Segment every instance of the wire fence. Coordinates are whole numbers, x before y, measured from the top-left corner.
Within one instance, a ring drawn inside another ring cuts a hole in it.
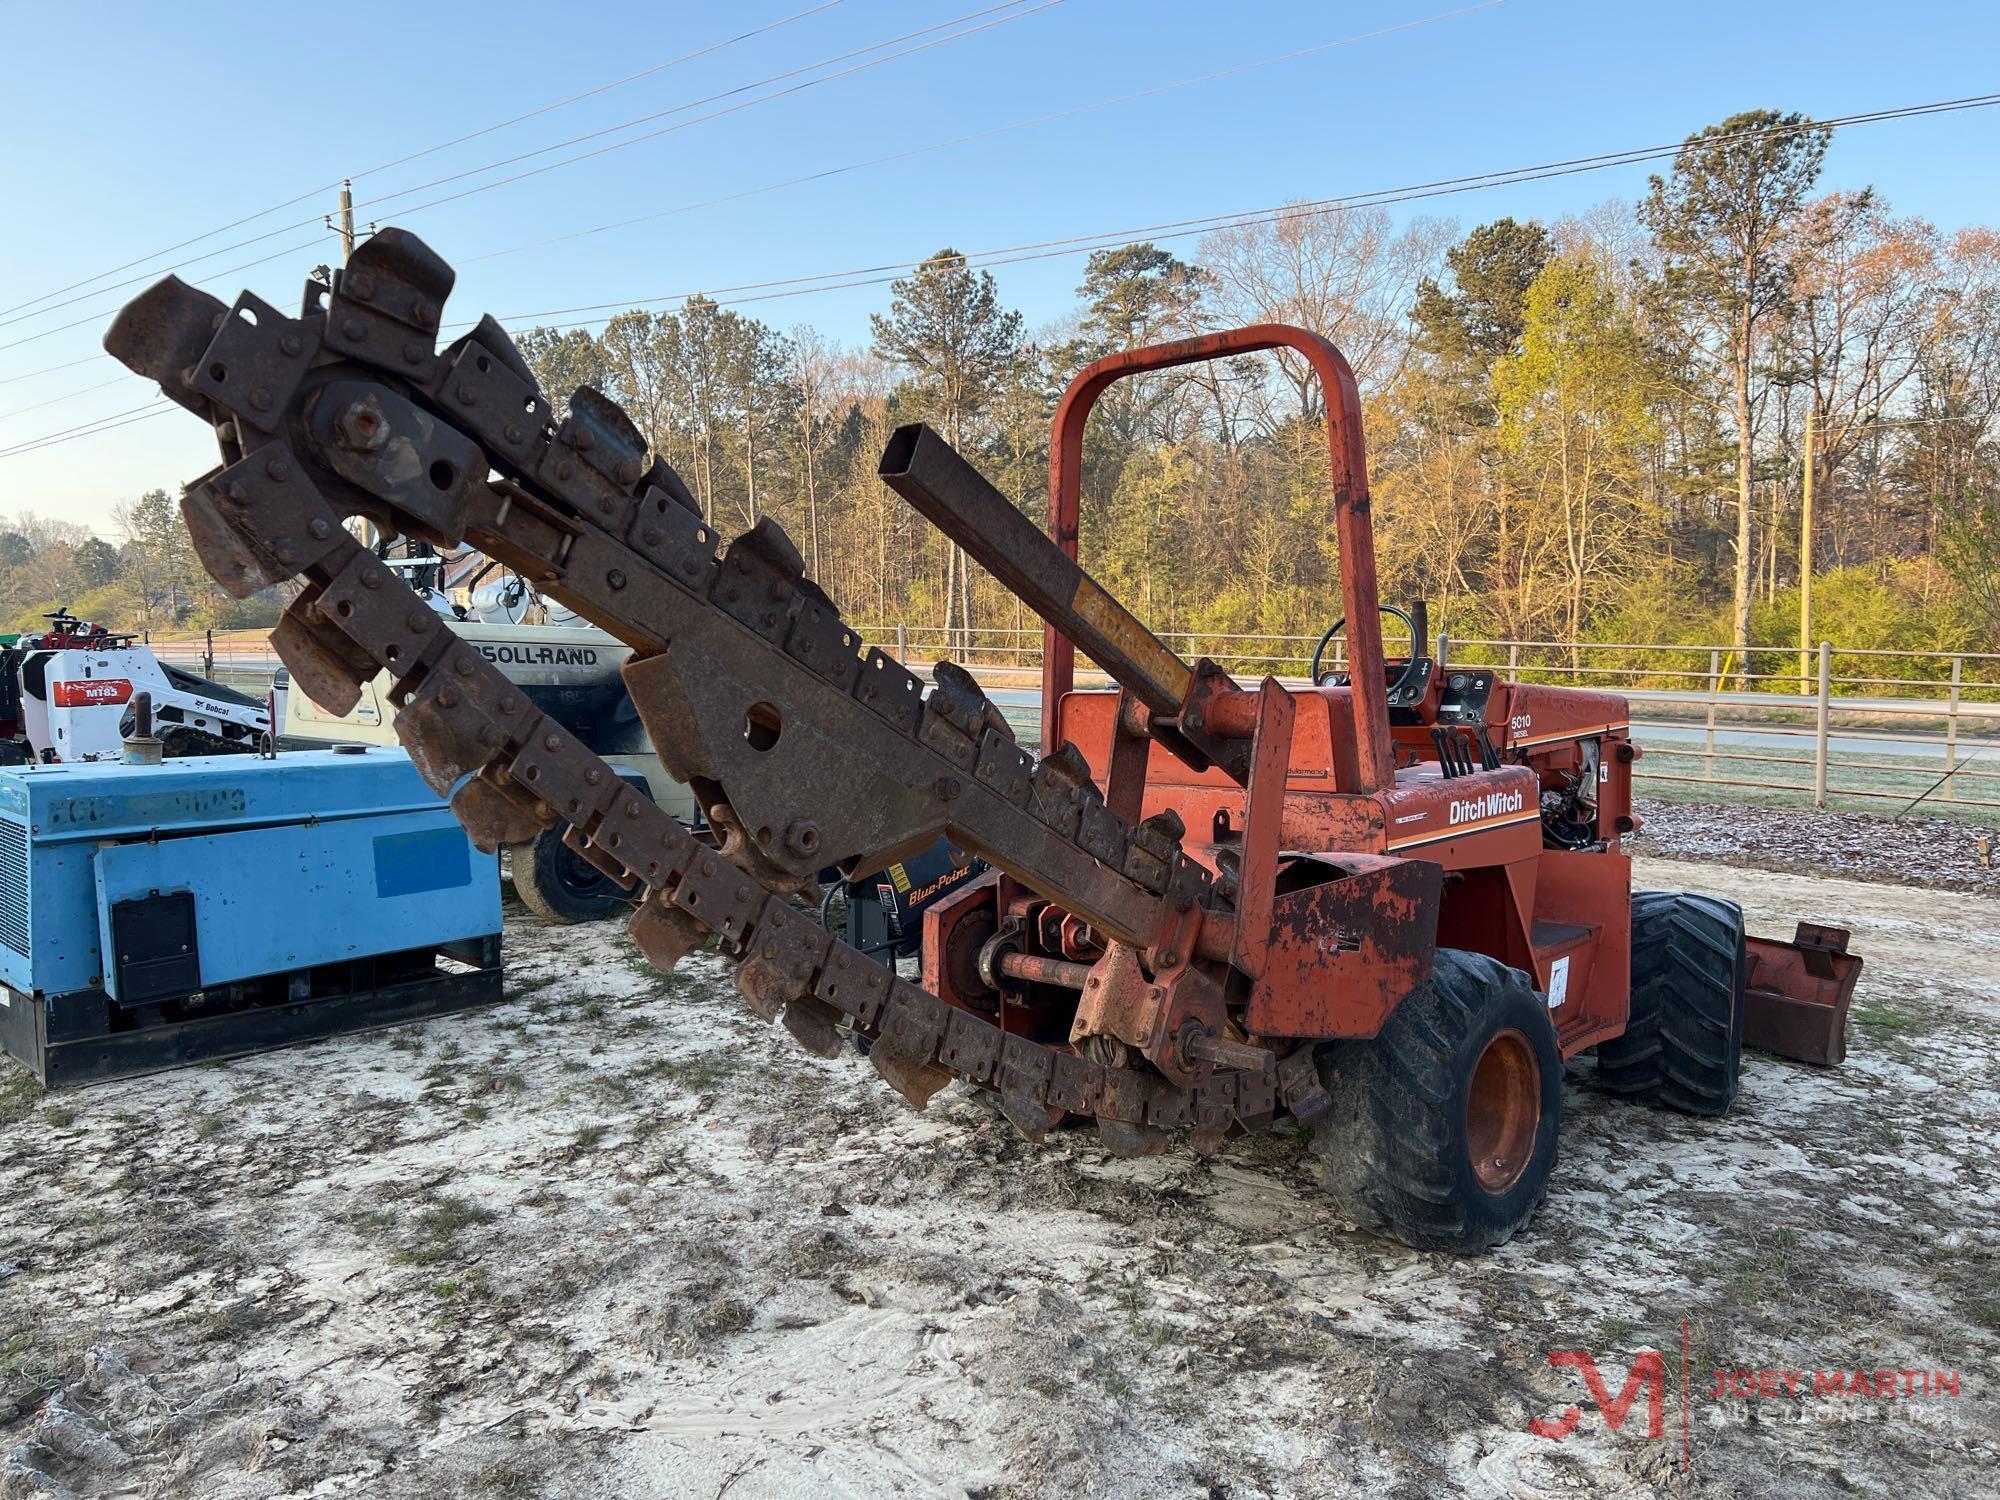
[[[1602,690],[1626,697],[1643,753],[1636,774],[1663,795],[1788,802],[1865,807],[1890,814],[1943,812],[1978,816],[2000,807],[2000,653],[1890,650],[1823,645],[1801,658],[1796,648],[1759,647],[1742,659],[1728,646],[1467,639],[1444,645],[1450,664],[1491,666],[1516,681]],[[1041,629],[981,629],[970,635],[901,623],[857,627],[865,637],[915,667],[949,657],[978,672],[1019,726],[1038,732],[1038,685],[1043,639]],[[279,664],[265,630],[148,637],[160,658],[246,691],[262,693]],[[1305,680],[1318,637],[1280,634],[1163,632],[1163,642],[1189,660],[1206,655],[1238,675]],[[1342,641],[1334,642],[1325,667],[1340,667]],[[1084,670],[1079,682],[1105,681]]]
[[[1636,774],[1665,794],[1694,797],[1702,788],[1726,790],[1734,798],[1856,805],[1887,813],[2000,809],[2000,654],[1844,648],[1827,643],[1802,655],[1795,648],[1759,647],[1742,657],[1726,646],[1452,638],[1442,646],[1452,666],[1490,666],[1514,681],[1602,690],[1627,697],[1643,752]],[[1039,678],[1043,636],[1038,628],[975,631],[968,651],[962,633],[900,623],[859,629],[909,663],[950,655],[991,680]],[[1276,634],[1161,632],[1160,640],[1188,660],[1207,655],[1235,674],[1306,681],[1318,637]],[[1323,670],[1344,667],[1343,640],[1331,644]]]

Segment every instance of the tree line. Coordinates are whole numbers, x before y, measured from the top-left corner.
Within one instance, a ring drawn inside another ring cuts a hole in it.
[[[233,600],[216,587],[201,566],[174,498],[157,488],[113,510],[113,529],[121,541],[108,540],[81,524],[25,512],[11,519],[0,517],[0,626],[9,632],[37,632],[46,628],[43,617],[59,607],[117,630],[153,633],[209,628],[228,629],[274,625],[283,604],[274,591],[248,600]]]
[[[1064,383],[1088,360],[1144,344],[1253,321],[1295,322],[1332,338],[1352,364],[1362,392],[1384,599],[1429,598],[1434,619],[1462,639],[1734,643],[1732,672],[1783,670],[1746,649],[1797,645],[1802,503],[1811,469],[1815,633],[1852,647],[2000,649],[2000,446],[2000,231],[1941,232],[1871,190],[1820,191],[1831,132],[1798,115],[1752,110],[1695,133],[1641,198],[1546,224],[1503,217],[1475,226],[1316,206],[1207,234],[1187,257],[1146,242],[1091,253],[1067,316],[1031,331],[988,273],[947,247],[892,285],[863,345],[846,348],[807,325],[784,331],[700,296],[669,312],[627,311],[599,330],[530,328],[520,347],[552,398],[589,383],[619,400],[725,533],[775,517],[852,620],[943,628],[962,646],[1030,627],[1021,605],[880,484],[874,470],[889,432],[902,421],[929,420],[1032,517],[1044,514],[1050,417]],[[1084,445],[1082,543],[1086,565],[1156,629],[1209,635],[1314,633],[1339,611],[1321,394],[1301,361],[1281,352],[1120,382],[1100,402]],[[134,504],[117,575],[139,611],[199,623],[224,608],[157,525],[164,495]]]
[[[534,328],[521,343],[547,389],[593,382],[618,397],[724,530],[773,515],[797,536],[813,570],[855,618],[978,633],[1026,625],[1016,602],[880,487],[873,468],[889,429],[912,418],[932,421],[1031,515],[1043,514],[1050,415],[1062,386],[1081,364],[1110,352],[1238,323],[1287,320],[1327,335],[1348,355],[1363,394],[1385,598],[1425,597],[1455,635],[1535,640],[1712,641],[1746,646],[1796,644],[1805,465],[1812,464],[1818,633],[1852,646],[2000,648],[2000,567],[1992,429],[2000,388],[2000,237],[1985,227],[1944,234],[1871,190],[1818,192],[1831,132],[1798,115],[1753,110],[1695,133],[1642,198],[1545,225],[1505,217],[1469,230],[1427,218],[1398,227],[1383,210],[1302,211],[1205,236],[1189,259],[1144,242],[1091,254],[1070,315],[1030,334],[987,273],[947,247],[894,285],[864,347],[841,349],[807,326],[786,333],[700,297],[669,313],[622,313],[598,333]],[[1338,612],[1321,397],[1303,363],[1279,353],[1120,383],[1103,398],[1085,444],[1083,529],[1087,563],[1157,629],[1219,634],[1307,634]]]

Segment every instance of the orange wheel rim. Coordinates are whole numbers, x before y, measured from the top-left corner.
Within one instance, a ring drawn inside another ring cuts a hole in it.
[[[1512,1187],[1524,1175],[1533,1153],[1541,1111],[1539,1065],[1528,1038],[1518,1028],[1499,1031],[1485,1046],[1474,1068],[1467,1100],[1467,1139],[1475,1176],[1483,1190],[1494,1195]]]

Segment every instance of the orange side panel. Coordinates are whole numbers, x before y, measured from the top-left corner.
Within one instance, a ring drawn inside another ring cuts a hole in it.
[[[1365,1037],[1374,1035],[1395,1005],[1430,974],[1443,872],[1429,862],[1373,857],[1352,862],[1359,867],[1348,877],[1278,895],[1264,969],[1250,995],[1247,1029],[1255,1035],[1293,1037]]]
[[[1553,1012],[1564,1056],[1623,1032],[1630,1007],[1630,859],[1617,853],[1546,850],[1541,855],[1533,910],[1538,930],[1553,939],[1537,981],[1547,994],[1551,976],[1546,970],[1563,952],[1561,928],[1595,928],[1587,964],[1573,948],[1563,1002]]]

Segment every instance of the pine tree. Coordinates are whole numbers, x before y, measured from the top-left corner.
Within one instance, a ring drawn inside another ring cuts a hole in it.
[[[1793,273],[1784,253],[1784,237],[1819,177],[1831,132],[1800,115],[1760,110],[1739,113],[1690,137],[1677,155],[1670,177],[1654,176],[1638,214],[1664,257],[1664,272],[1656,290],[1661,307],[1679,316],[1727,380],[1737,440],[1737,514],[1732,633],[1742,679],[1747,685],[1753,558],[1752,476],[1755,432],[1751,377],[1768,324],[1789,303]]]

